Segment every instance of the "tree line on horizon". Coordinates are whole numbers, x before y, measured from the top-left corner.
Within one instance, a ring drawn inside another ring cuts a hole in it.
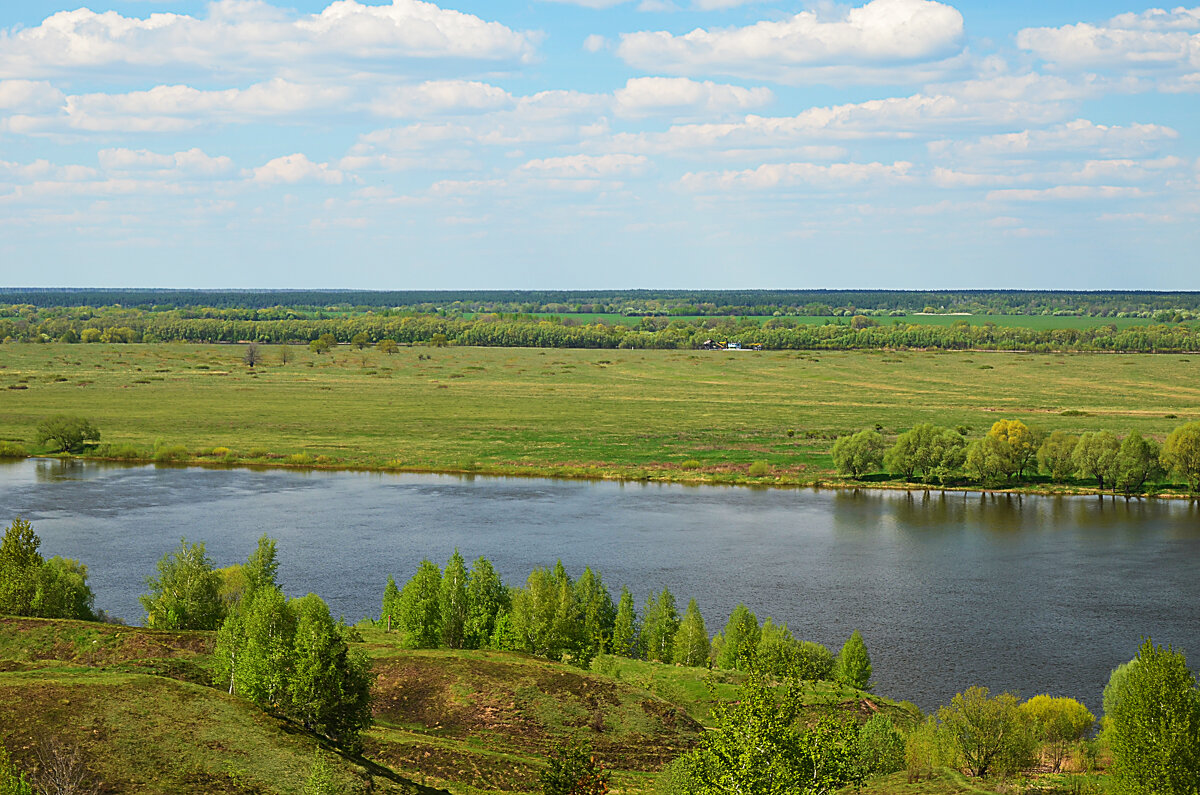
[[[968,441],[965,428],[953,429],[924,422],[904,432],[889,447],[879,430],[867,429],[837,438],[830,453],[839,474],[858,480],[883,470],[911,482],[919,477],[923,483],[944,485],[966,478],[968,482],[991,487],[1022,482],[1028,473],[1045,472],[1054,483],[1063,483],[1075,476],[1095,481],[1099,489],[1132,496],[1143,492],[1154,480],[1170,473],[1183,481],[1190,493],[1200,494],[1200,421],[1183,424],[1171,431],[1162,445],[1134,431],[1121,438],[1108,430],[1073,435],[1059,430],[1049,433],[1016,419],[997,420],[983,437]]]
[[[550,318],[527,315],[484,314],[471,317],[405,312],[400,314],[356,313],[317,318],[236,319],[229,317],[185,317],[178,311],[159,312],[121,309],[43,317],[35,312],[0,315],[0,341],[127,344],[157,342],[307,344],[327,336],[334,343],[417,345],[607,349],[701,349],[707,341],[728,339],[770,350],[979,350],[1049,352],[1118,352],[1155,353],[1200,351],[1200,323],[1184,321],[1177,312],[1169,322],[1119,328],[1115,323],[1079,329],[1046,329],[1000,326],[975,318],[946,325],[913,324],[900,317],[885,323],[861,313],[810,325],[785,316],[767,319],[716,317],[693,319],[643,316],[636,326],[595,319],[584,323],[567,315]]]
[[[0,304],[45,308],[98,308],[118,306],[160,311],[179,309],[375,311],[410,308],[423,312],[449,310],[473,312],[634,313],[677,315],[743,315],[800,314],[813,315],[854,314],[855,310],[916,312],[921,311],[1040,315],[1057,313],[1096,316],[1178,310],[1200,311],[1200,291],[931,290],[783,290],[761,289],[735,290],[634,289],[620,290],[275,290],[92,288],[0,288]]]

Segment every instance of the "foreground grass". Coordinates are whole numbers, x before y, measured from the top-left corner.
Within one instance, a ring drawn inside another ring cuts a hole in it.
[[[289,346],[292,362],[279,364],[280,349],[263,346],[265,362],[252,370],[244,364],[242,346],[0,344],[0,439],[33,449],[36,424],[49,414],[66,413],[91,417],[107,443],[130,446],[148,458],[157,444],[182,447],[170,454],[181,461],[332,466],[379,469],[673,480],[720,483],[807,484],[832,478],[828,449],[838,435],[872,426],[894,435],[924,421],[966,429],[979,436],[998,418],[1015,417],[1051,430],[1137,432],[1160,439],[1175,426],[1200,417],[1200,357],[1151,355],[870,352],[772,352],[616,351],[404,347],[395,355],[341,348],[326,356]],[[770,464],[767,476],[750,477],[749,465],[761,459]]]

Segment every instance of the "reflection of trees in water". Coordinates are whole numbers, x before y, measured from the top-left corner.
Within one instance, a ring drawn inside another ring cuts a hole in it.
[[[1200,503],[1193,501],[1138,499],[1111,496],[1061,497],[999,493],[928,490],[896,491],[856,489],[840,491],[834,495],[832,513],[835,530],[895,529],[920,532],[924,535],[940,532],[948,534],[976,528],[999,534],[1084,528],[1089,532],[1127,532],[1135,536],[1148,524],[1177,525],[1181,531],[1189,533],[1200,531]]]

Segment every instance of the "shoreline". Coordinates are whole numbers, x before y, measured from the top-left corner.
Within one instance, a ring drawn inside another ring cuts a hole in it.
[[[29,455],[22,458],[0,459],[0,463],[27,460],[62,461],[86,461],[135,466],[152,465],[173,468],[275,470],[306,472],[445,475],[496,478],[516,477],[555,480],[677,485],[691,487],[738,487],[754,489],[806,489],[835,491],[876,490],[927,494],[932,492],[965,494],[1053,497],[1093,497],[1119,499],[1130,501],[1147,499],[1195,502],[1200,496],[1174,492],[1158,492],[1128,495],[1084,487],[1052,489],[1037,486],[1001,488],[976,486],[883,482],[856,482],[818,477],[807,480],[782,476],[774,477],[717,479],[701,477],[664,477],[670,470],[633,470],[623,474],[619,471],[588,466],[549,468],[537,471],[516,467],[442,468],[377,466],[346,464],[295,463],[280,461],[214,461],[201,458],[157,462],[153,459],[111,458],[83,455]]]

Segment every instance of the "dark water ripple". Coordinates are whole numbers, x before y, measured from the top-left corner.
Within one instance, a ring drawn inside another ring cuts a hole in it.
[[[575,574],[588,564],[600,568],[614,595],[625,582],[641,604],[651,589],[672,588],[681,606],[694,595],[714,633],[738,601],[788,624],[797,635],[837,648],[855,627],[862,631],[872,654],[879,691],[931,708],[973,683],[1030,696],[1040,692],[1078,697],[1096,710],[1109,669],[1132,656],[1142,635],[1193,652],[1194,667],[1200,667],[1200,512],[1194,503],[895,492],[817,492],[434,476],[158,468],[31,460],[0,465],[0,520],[20,515],[33,521],[45,553],[76,557],[89,565],[98,605],[135,623],[142,616],[137,600],[156,561],[183,537],[204,541],[217,566],[242,561],[264,531],[280,541],[281,585],[292,595],[315,590],[349,620],[376,613],[388,573],[403,581],[425,556],[442,564],[456,545],[468,559],[486,554],[508,583],[519,583],[533,566],[562,561]]]

